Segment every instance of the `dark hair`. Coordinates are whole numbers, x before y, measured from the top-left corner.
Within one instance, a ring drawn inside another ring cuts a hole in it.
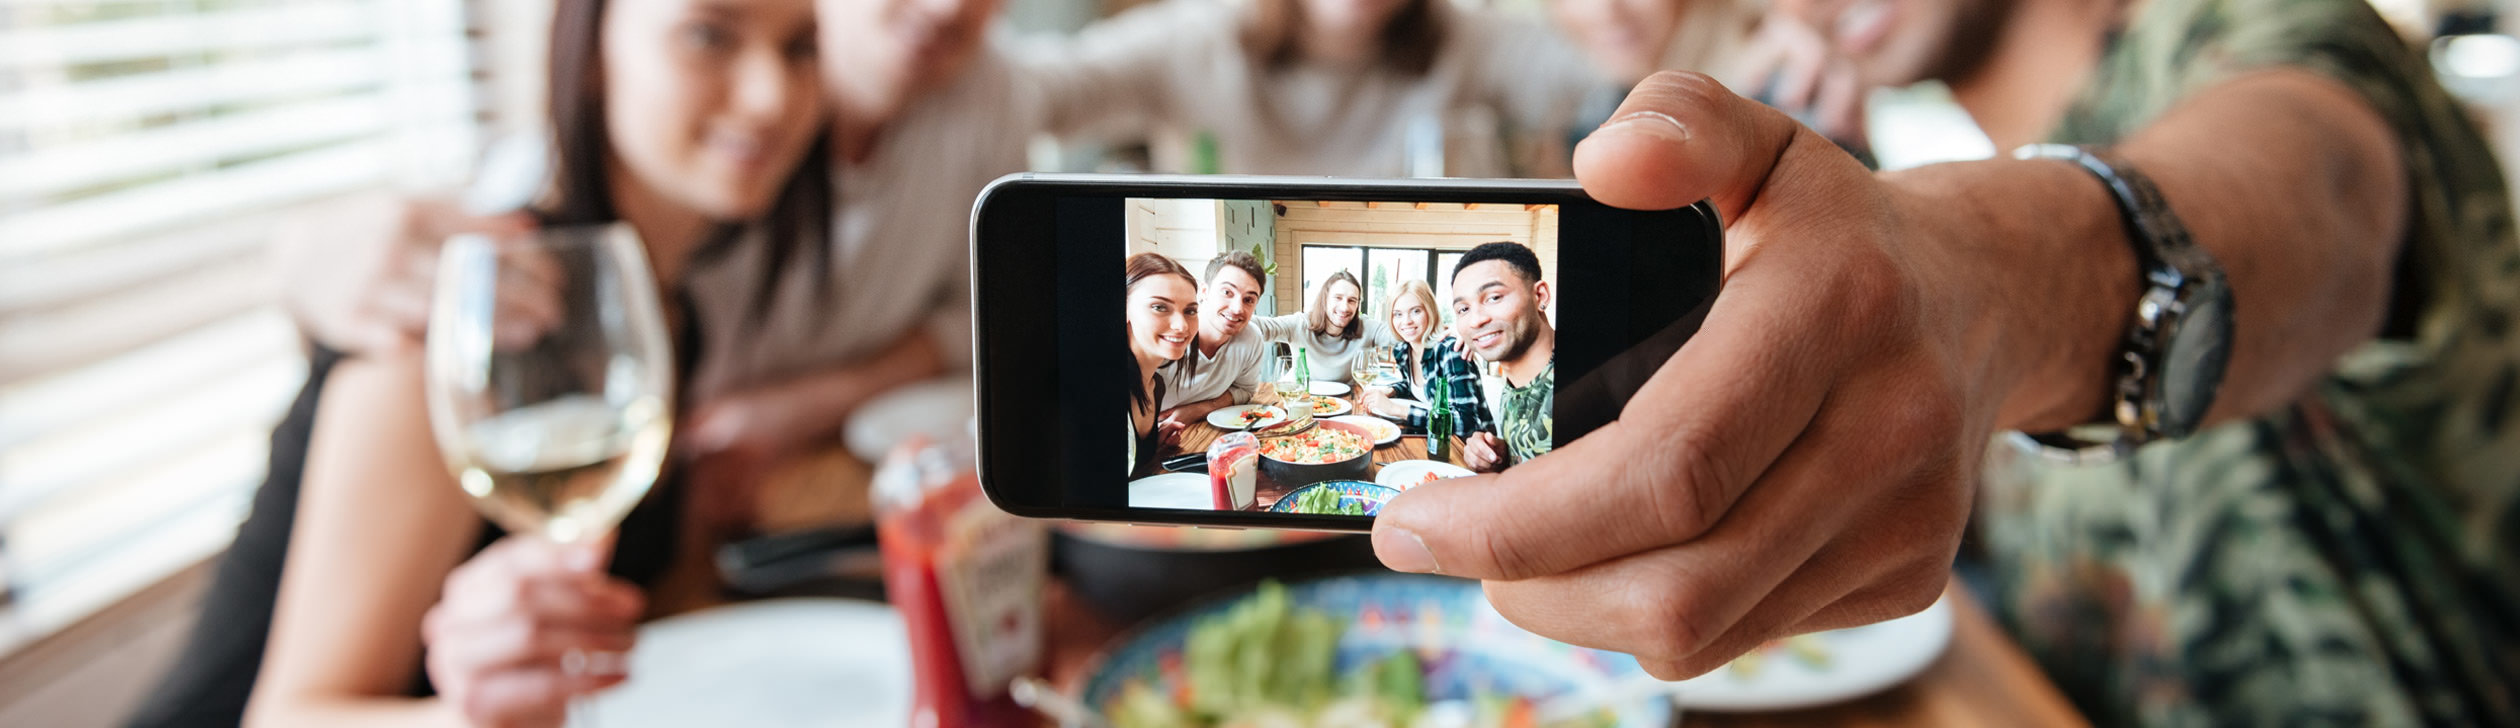
[[[1257,257],[1245,251],[1231,251],[1212,258],[1207,265],[1204,272],[1207,281],[1212,284],[1218,274],[1225,268],[1229,266],[1246,273],[1265,289],[1268,278],[1264,267]]]
[[[1448,0],[1404,0],[1404,5],[1395,11],[1380,35],[1380,63],[1411,76],[1423,76],[1430,72],[1445,39],[1445,26],[1434,5]],[[1299,49],[1297,38],[1310,31],[1305,26],[1300,0],[1259,0],[1252,4],[1251,16],[1245,20],[1240,37],[1245,49],[1265,68],[1276,69],[1293,62]]]
[[[1148,279],[1168,275],[1180,277],[1196,291],[1198,282],[1189,271],[1171,258],[1153,252],[1143,252],[1131,256],[1126,260],[1124,291],[1133,290],[1139,283]],[[1129,389],[1132,405],[1147,406],[1151,402],[1159,405],[1164,392],[1159,379],[1153,392],[1149,392],[1142,381],[1134,379]],[[1195,338],[1192,351],[1186,352],[1184,358],[1166,366],[1180,366],[1184,376],[1194,374],[1196,366]],[[1136,376],[1135,354],[1127,350],[1125,340],[1123,352],[1128,356],[1126,370]]]
[[[1351,318],[1345,327],[1336,333],[1339,338],[1353,340],[1360,338],[1363,332],[1362,320],[1365,316],[1363,301],[1365,290],[1358,278],[1348,270],[1342,269],[1331,274],[1316,291],[1311,307],[1307,311],[1308,329],[1316,334],[1330,334],[1325,302],[1330,290],[1336,283],[1345,282],[1356,287],[1360,307]]]
[[[1457,280],[1461,271],[1474,264],[1492,260],[1504,261],[1524,278],[1527,283],[1536,283],[1542,280],[1541,266],[1535,253],[1524,245],[1508,241],[1500,241],[1481,244],[1469,250],[1457,262],[1452,272],[1452,279]]]
[[[555,4],[549,47],[547,112],[554,152],[553,190],[533,211],[540,222],[549,225],[599,224],[620,221],[611,196],[609,158],[611,146],[604,107],[606,71],[602,68],[600,34],[608,0],[558,0]],[[759,224],[768,248],[750,312],[756,322],[766,317],[774,299],[781,271],[792,265],[809,265],[825,275],[812,275],[818,299],[828,297],[831,275],[830,212],[835,196],[831,178],[819,164],[830,158],[828,123],[815,131],[814,141]],[[723,224],[716,227],[694,255],[718,255],[739,239],[741,225]]]

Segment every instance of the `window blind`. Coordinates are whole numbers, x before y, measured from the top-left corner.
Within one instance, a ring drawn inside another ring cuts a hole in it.
[[[0,0],[0,540],[13,598],[0,629],[0,651],[225,546],[263,472],[267,433],[304,376],[297,334],[277,303],[262,252],[279,220],[300,206],[379,187],[444,187],[463,176],[477,145],[480,85],[466,3],[459,0]]]

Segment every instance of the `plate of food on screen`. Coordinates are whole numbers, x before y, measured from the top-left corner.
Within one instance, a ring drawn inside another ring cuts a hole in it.
[[[1331,417],[1347,414],[1353,410],[1353,405],[1347,400],[1339,397],[1316,394],[1307,395],[1312,403],[1314,417]]]
[[[1397,425],[1381,419],[1356,415],[1347,415],[1330,418],[1330,421],[1352,424],[1364,429],[1371,438],[1374,445],[1381,446],[1392,444],[1402,436],[1401,428]]]
[[[1286,416],[1283,409],[1272,405],[1244,404],[1217,409],[1209,414],[1206,419],[1209,424],[1222,429],[1237,431],[1249,429],[1263,429],[1286,422]]]
[[[1406,460],[1384,464],[1374,479],[1379,484],[1402,491],[1440,480],[1472,476],[1473,472],[1465,468],[1448,463],[1431,460]]]
[[[1269,510],[1274,513],[1313,515],[1344,515],[1367,516],[1376,515],[1382,506],[1398,494],[1397,490],[1369,482],[1353,480],[1338,480],[1321,482],[1299,488],[1279,499]]]

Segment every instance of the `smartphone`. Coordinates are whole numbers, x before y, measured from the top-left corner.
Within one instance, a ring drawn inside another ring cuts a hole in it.
[[[1723,256],[1720,223],[1709,204],[1654,211],[1618,210],[1591,200],[1571,181],[1020,174],[998,179],[974,203],[972,243],[979,476],[986,495],[1015,515],[1152,524],[1362,531],[1391,496],[1434,478],[1461,474],[1472,437],[1504,456],[1481,465],[1494,469],[1539,456],[1615,419],[1630,397],[1697,329],[1719,291]],[[1428,432],[1439,398],[1455,435],[1438,442]]]

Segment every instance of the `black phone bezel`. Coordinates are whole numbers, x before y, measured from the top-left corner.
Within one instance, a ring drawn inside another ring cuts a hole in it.
[[[1163,525],[1359,532],[1370,530],[1373,517],[1093,506],[1080,504],[1068,454],[1103,450],[1080,427],[1051,424],[1071,415],[1060,406],[1060,370],[1092,365],[1059,342],[1058,310],[1108,295],[1111,310],[1119,310],[1120,290],[1062,289],[1060,281],[1102,269],[1115,274],[1126,245],[1115,236],[1109,250],[1063,250],[1060,238],[1062,205],[1112,205],[1115,220],[1124,198],[1202,198],[1559,205],[1562,229],[1571,213],[1619,215],[1630,221],[1629,252],[1660,242],[1702,240],[1706,244],[1683,250],[1704,266],[1705,302],[1719,285],[1722,251],[1721,222],[1708,202],[1660,212],[1623,210],[1596,203],[1571,181],[1070,175],[1024,173],[1001,178],[984,190],[974,204],[971,245],[974,382],[978,421],[978,475],[984,492],[997,507],[1019,516]],[[1664,326],[1638,327],[1622,321],[1603,324],[1625,330],[1591,343],[1596,350],[1577,354],[1595,366]],[[1560,385],[1586,372],[1568,373],[1565,336],[1561,336]],[[1628,280],[1628,291],[1648,281]],[[1062,266],[1083,268],[1061,276]]]

